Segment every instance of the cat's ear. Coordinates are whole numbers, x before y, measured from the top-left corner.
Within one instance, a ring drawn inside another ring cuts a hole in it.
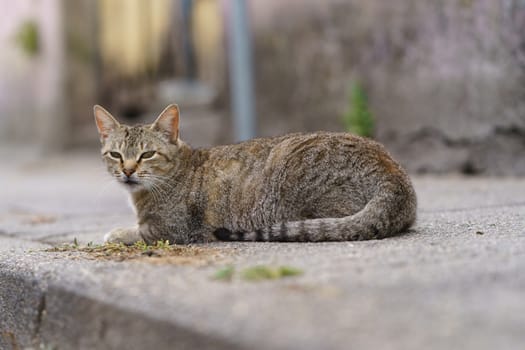
[[[156,120],[152,125],[151,128],[153,130],[159,131],[165,135],[171,143],[177,143],[179,134],[179,109],[177,105],[171,104],[165,108]]]
[[[98,105],[94,105],[94,112],[96,125],[99,132],[101,141],[104,141],[108,136],[111,133],[120,126],[117,120],[107,111],[102,107]]]

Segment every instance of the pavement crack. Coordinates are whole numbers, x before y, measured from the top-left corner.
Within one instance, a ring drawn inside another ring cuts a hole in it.
[[[2,331],[2,333],[0,333],[6,342],[11,345],[11,349],[14,350],[19,350],[21,349],[14,333],[9,331]]]
[[[35,322],[35,328],[34,335],[36,339],[39,336],[43,320],[46,314],[46,293],[42,292],[37,308],[37,314]]]
[[[98,336],[100,340],[104,340],[106,336],[108,327],[108,322],[104,319],[102,319],[100,323],[100,327],[98,331]]]

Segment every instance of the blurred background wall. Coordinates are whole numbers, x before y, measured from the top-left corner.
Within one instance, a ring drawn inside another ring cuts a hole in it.
[[[248,0],[253,54],[258,135],[269,136],[294,131],[349,129],[348,115],[368,119],[372,136],[382,142],[411,172],[507,175],[525,175],[525,0],[446,0],[428,1],[406,0],[288,0]],[[77,147],[96,147],[97,138],[92,119],[91,105],[100,103],[126,122],[149,122],[167,103],[176,102],[182,107],[182,137],[195,145],[208,145],[233,141],[228,74],[228,22],[231,10],[230,0],[22,0],[16,1],[0,0],[0,134],[2,147],[30,146],[44,150],[62,150]],[[357,104],[367,113],[354,113]]]

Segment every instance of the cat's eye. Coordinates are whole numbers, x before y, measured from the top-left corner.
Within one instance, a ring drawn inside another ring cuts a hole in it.
[[[113,152],[109,152],[110,156],[115,159],[119,159],[122,160],[122,156],[119,152],[111,151]]]
[[[142,153],[139,158],[139,160],[148,159],[152,158],[155,154],[157,152],[153,151],[148,151],[143,153]]]

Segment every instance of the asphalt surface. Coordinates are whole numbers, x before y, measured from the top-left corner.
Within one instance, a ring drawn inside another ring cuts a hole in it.
[[[525,340],[525,178],[414,177],[419,203],[418,222],[406,235],[383,240],[335,243],[221,243],[200,246],[211,255],[196,256],[186,261],[165,261],[145,258],[131,261],[110,261],[76,253],[45,251],[50,247],[75,241],[83,245],[89,242],[101,243],[103,234],[114,227],[133,224],[133,216],[125,194],[106,174],[95,151],[52,157],[20,156],[2,163],[0,171],[0,349],[283,349],[523,349]],[[258,265],[277,266],[286,265],[302,270],[303,275],[259,282],[242,279],[240,271]],[[232,266],[236,272],[231,281],[214,280],[213,276],[225,266]]]

